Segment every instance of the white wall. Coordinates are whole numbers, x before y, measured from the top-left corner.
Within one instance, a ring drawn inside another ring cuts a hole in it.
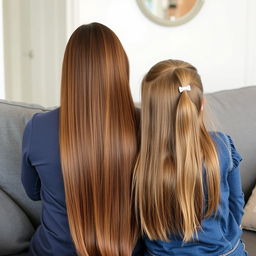
[[[4,64],[3,47],[3,19],[2,4],[2,0],[0,0],[0,99],[4,99],[5,98],[5,94],[4,77]]]
[[[205,91],[208,92],[239,87],[256,84],[256,65],[253,64],[256,58],[256,0],[206,0],[201,10],[197,16],[188,23],[177,27],[163,27],[153,23],[146,18],[139,9],[135,0],[130,1],[124,0],[79,0],[79,20],[77,25],[96,21],[101,22],[107,25],[115,31],[121,40],[126,50],[130,60],[131,72],[131,82],[132,92],[135,100],[138,101],[140,97],[140,82],[143,76],[152,65],[161,60],[172,58],[181,59],[190,62],[197,67],[202,77],[204,83]]]
[[[60,104],[59,103],[61,68],[64,51],[67,39],[66,8],[66,1],[60,0],[3,0],[4,33],[5,67],[5,81],[6,87],[5,89],[6,99],[14,101],[21,101],[39,104],[45,106],[52,106]]]

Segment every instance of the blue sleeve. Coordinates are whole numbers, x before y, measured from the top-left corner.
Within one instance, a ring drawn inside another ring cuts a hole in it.
[[[237,151],[231,138],[228,136],[231,148],[231,152],[232,160],[230,171],[228,173],[228,181],[230,193],[229,196],[229,207],[236,221],[239,226],[241,225],[241,222],[244,211],[243,212],[244,202],[244,195],[242,191],[241,179],[240,174],[240,170],[239,165],[242,159],[238,152]]]
[[[22,145],[22,159],[21,176],[21,180],[27,195],[31,199],[35,201],[40,200],[41,200],[40,195],[41,184],[40,179],[36,170],[34,166],[33,167],[29,158],[30,156],[30,148],[32,129],[32,127],[33,117],[27,124],[24,131]]]
[[[133,251],[132,256],[139,256],[144,255],[145,248],[144,248],[145,246],[142,238],[139,238]]]

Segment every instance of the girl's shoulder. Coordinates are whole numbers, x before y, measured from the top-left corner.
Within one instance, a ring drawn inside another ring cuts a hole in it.
[[[231,172],[231,170],[237,167],[242,159],[236,148],[231,136],[228,135],[222,132],[210,132],[210,134],[212,138],[215,143],[217,149],[218,155],[220,162],[223,165],[225,162],[227,166],[228,164],[228,168]]]

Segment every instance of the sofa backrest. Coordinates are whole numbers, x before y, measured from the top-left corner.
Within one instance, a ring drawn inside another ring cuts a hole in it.
[[[215,122],[217,129],[226,133],[231,136],[238,151],[241,155],[243,159],[240,165],[243,189],[246,201],[256,183],[256,86],[251,86],[238,89],[229,90],[212,93],[206,95],[206,101],[209,107],[209,113]]]
[[[48,110],[40,106],[21,103],[17,103],[0,100],[0,188],[20,206],[26,213],[35,227],[40,223],[41,202],[32,202],[26,195],[22,186],[20,177],[21,163],[21,147],[23,131],[28,120],[30,120],[33,114],[37,112],[47,111]]]
[[[208,94],[206,96],[206,101],[216,125],[217,129],[230,135],[233,139],[237,149],[243,158],[241,165],[241,172],[243,189],[247,199],[256,183],[256,92],[256,86],[253,86],[244,88],[224,91]],[[26,196],[22,186],[20,177],[21,157],[21,145],[23,132],[26,122],[31,118],[34,113],[41,112],[50,110],[40,106],[21,103],[17,103],[0,100],[0,188],[12,198],[27,214],[35,226],[39,224],[40,220],[41,203],[32,201]]]

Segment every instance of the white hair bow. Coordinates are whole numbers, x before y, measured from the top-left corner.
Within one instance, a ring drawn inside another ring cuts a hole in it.
[[[189,85],[185,86],[179,87],[179,92],[182,93],[184,91],[191,91],[191,87],[192,86]]]

